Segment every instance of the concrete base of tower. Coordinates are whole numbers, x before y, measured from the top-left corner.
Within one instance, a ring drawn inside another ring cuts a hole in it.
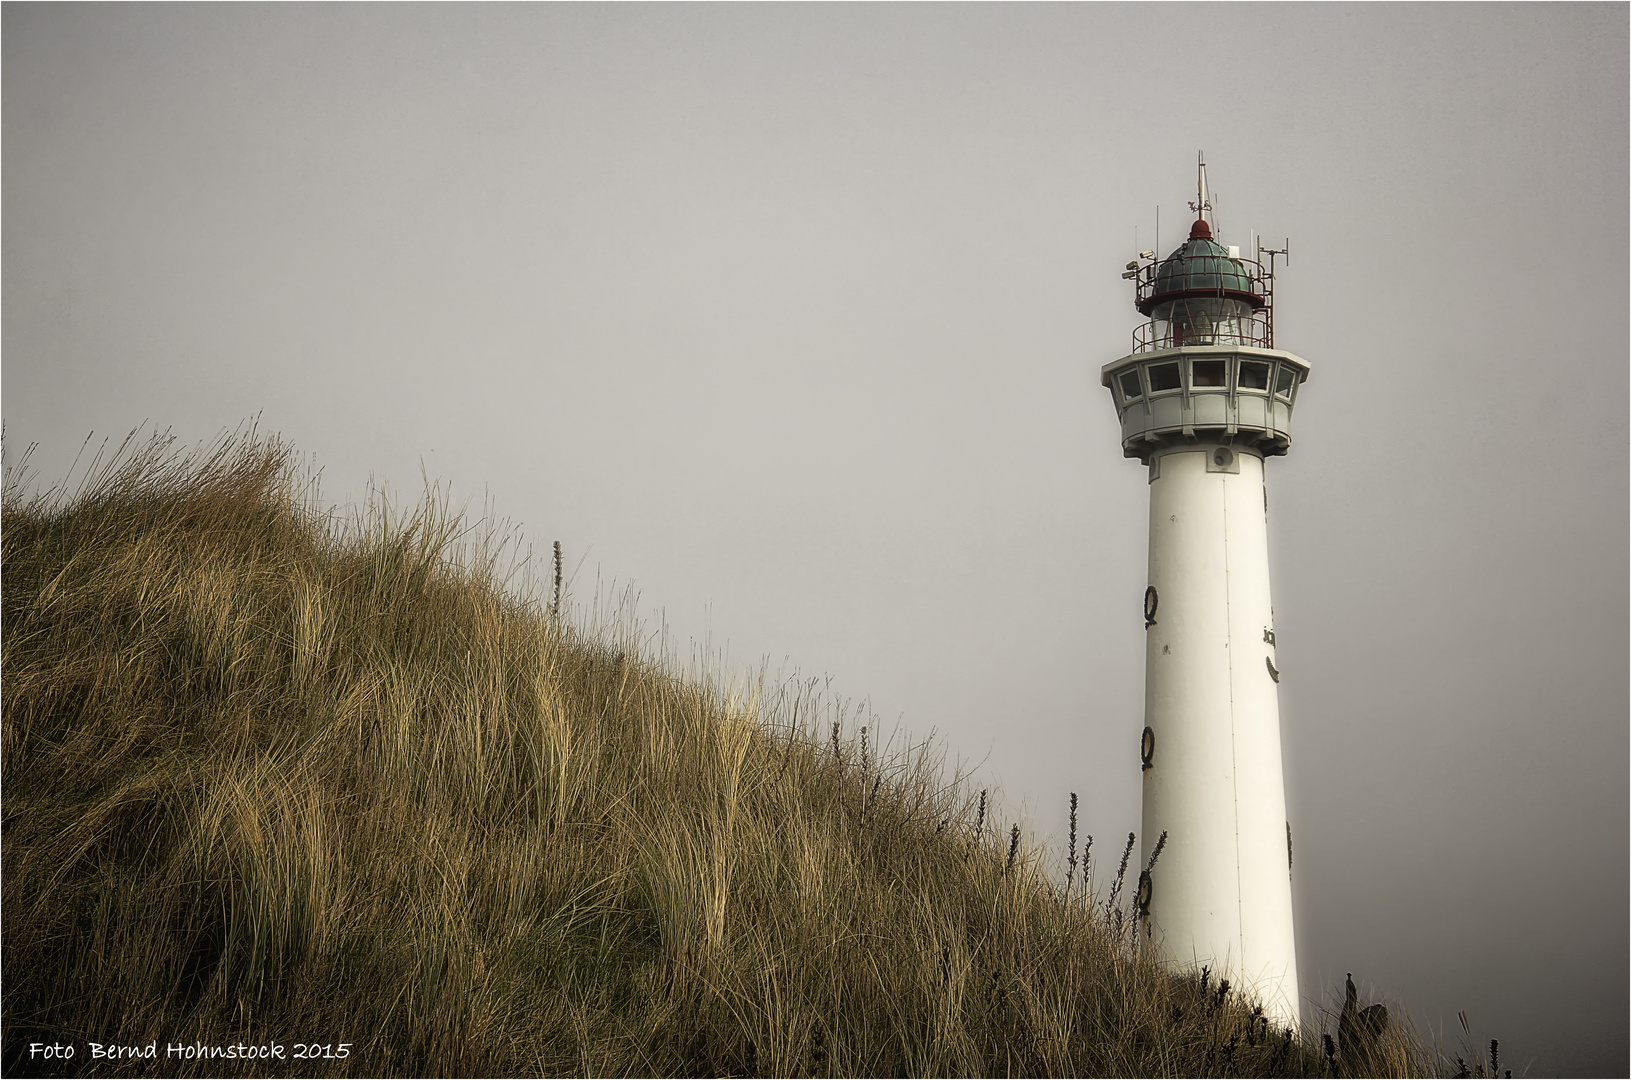
[[[1267,1014],[1280,1024],[1297,1025],[1300,1014],[1291,900],[1290,863],[1277,700],[1278,669],[1269,582],[1263,456],[1220,440],[1163,448],[1151,464],[1149,587],[1146,597],[1146,732],[1144,737],[1143,838],[1145,862],[1162,833],[1167,839],[1150,879],[1148,942],[1171,962],[1196,970],[1204,967],[1262,1003]]]

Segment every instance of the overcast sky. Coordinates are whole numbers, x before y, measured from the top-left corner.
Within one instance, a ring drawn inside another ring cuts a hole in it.
[[[118,437],[144,421],[195,443],[254,416],[316,460],[330,501],[361,499],[372,476],[413,497],[423,469],[479,512],[485,496],[541,550],[560,538],[579,604],[630,582],[682,652],[706,636],[733,672],[757,666],[824,677],[891,727],[937,735],[1043,837],[1063,832],[1069,790],[1106,850],[1138,823],[1147,493],[1145,470],[1124,458],[1100,366],[1128,352],[1138,317],[1120,270],[1140,247],[1176,246],[1204,148],[1222,242],[1249,248],[1252,231],[1292,246],[1277,292],[1277,344],[1309,360],[1289,456],[1269,463],[1270,539],[1303,992],[1337,995],[1346,971],[1455,1040],[1460,1009],[1517,1075],[1627,1072],[1627,810],[1627,6],[1587,6],[638,6],[9,5],[3,9],[4,405],[8,456],[35,440],[43,476],[61,477],[88,431]]]

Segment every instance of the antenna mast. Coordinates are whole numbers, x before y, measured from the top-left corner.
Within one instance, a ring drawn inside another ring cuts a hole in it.
[[[1273,348],[1273,305],[1275,270],[1276,266],[1275,261],[1277,256],[1285,257],[1289,264],[1289,238],[1285,240],[1283,248],[1277,249],[1264,247],[1260,235],[1255,240],[1258,263],[1261,266],[1263,256],[1268,256],[1268,263],[1264,277],[1265,293],[1268,302],[1266,306],[1267,320],[1267,335],[1268,347]]]
[[[1196,212],[1199,218],[1205,219],[1206,215],[1212,210],[1207,189],[1204,156],[1204,151],[1198,151],[1197,200],[1189,203],[1190,209]]]

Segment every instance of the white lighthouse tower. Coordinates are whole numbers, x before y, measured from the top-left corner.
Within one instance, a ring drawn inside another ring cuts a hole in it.
[[[1265,462],[1288,451],[1293,406],[1310,365],[1273,344],[1273,250],[1258,248],[1251,259],[1213,239],[1202,163],[1193,224],[1185,241],[1165,259],[1150,251],[1128,266],[1139,312],[1149,319],[1135,331],[1133,352],[1102,368],[1119,414],[1124,454],[1147,464],[1150,496],[1149,563],[1144,612],[1147,639],[1145,724],[1141,744],[1144,861],[1164,832],[1164,848],[1138,896],[1148,943],[1168,960],[1197,972],[1204,968],[1261,1001],[1268,1016],[1296,1026],[1300,1013],[1291,898],[1291,835],[1285,805],[1277,697],[1278,671],[1268,569]]]

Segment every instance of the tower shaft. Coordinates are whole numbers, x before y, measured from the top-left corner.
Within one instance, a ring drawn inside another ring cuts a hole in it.
[[[1203,968],[1260,998],[1268,1014],[1291,1025],[1299,1018],[1287,824],[1282,776],[1273,621],[1269,584],[1263,457],[1246,448],[1203,439],[1158,450],[1150,458],[1149,588],[1146,598],[1146,722],[1143,809],[1144,862],[1163,832],[1167,838],[1151,881],[1147,931],[1150,942],[1171,960],[1196,970]]]

